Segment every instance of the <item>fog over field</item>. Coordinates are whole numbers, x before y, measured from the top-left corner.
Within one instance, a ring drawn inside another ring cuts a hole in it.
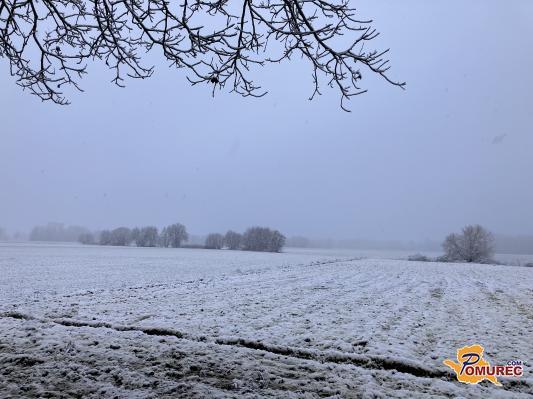
[[[81,83],[85,93],[68,92],[72,104],[62,108],[21,92],[9,75],[7,62],[0,62],[0,134],[0,226],[12,233],[27,232],[35,225],[51,221],[84,226],[96,230],[121,226],[154,225],[160,227],[178,220],[193,234],[242,230],[251,225],[270,225],[288,236],[301,235],[314,238],[437,241],[466,224],[479,223],[495,233],[510,235],[533,235],[533,182],[532,88],[533,53],[528,50],[533,32],[533,3],[526,1],[419,2],[357,1],[356,5],[362,18],[373,18],[380,33],[376,46],[390,49],[391,77],[408,83],[404,91],[366,73],[364,86],[370,90],[349,103],[352,113],[340,112],[338,92],[323,87],[323,96],[307,101],[312,91],[311,69],[296,57],[290,62],[258,69],[254,76],[270,93],[258,100],[221,92],[211,98],[211,87],[190,87],[181,71],[170,68],[154,55],[150,60],[158,66],[153,77],[144,81],[126,80],[126,90],[109,84],[113,73],[94,63]]]

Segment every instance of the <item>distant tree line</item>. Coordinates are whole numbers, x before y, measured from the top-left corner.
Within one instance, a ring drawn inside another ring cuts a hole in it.
[[[78,241],[84,244],[119,245],[126,245],[172,247],[184,246],[184,242],[188,242],[187,247],[218,249],[225,248],[234,250],[243,249],[250,249],[257,246],[246,244],[257,240],[254,239],[243,240],[244,235],[233,231],[228,231],[225,235],[215,234],[207,236],[191,236],[190,242],[184,225],[178,223],[167,227],[158,232],[156,227],[151,226],[130,229],[123,227],[112,230],[106,230],[93,234],[87,228],[79,226],[67,226],[61,223],[47,223],[49,224],[34,227],[30,233],[12,232],[8,233],[0,227],[0,240],[30,241],[45,241],[74,242]],[[450,235],[447,239],[444,247],[436,241],[404,243],[396,241],[352,240],[312,239],[301,236],[294,236],[287,239],[283,238],[283,246],[306,248],[338,248],[400,250],[413,250],[438,251],[440,247],[444,249],[445,255],[437,260],[487,261],[480,258],[490,258],[493,253],[533,254],[533,235],[514,236],[496,235],[479,235],[479,227],[467,225],[465,230],[457,234]],[[260,238],[262,248],[270,248],[275,250],[280,245],[273,245],[280,239],[271,229],[269,234],[273,239]],[[477,250],[477,246],[472,244],[472,237],[476,237],[475,242],[479,241],[483,242],[483,250],[480,255],[468,253]],[[424,259],[423,255],[416,254],[410,257]],[[249,237],[262,234],[250,232]]]
[[[79,242],[90,245],[128,246],[133,245],[140,247],[168,247],[177,248],[182,246],[189,238],[186,227],[179,222],[166,227],[159,232],[156,226],[136,227],[132,229],[125,227],[119,227],[112,230],[104,230],[96,235],[89,232],[82,233],[79,237]],[[230,230],[224,235],[217,233],[210,234],[206,237],[204,245],[191,245],[187,247],[213,249],[222,249],[271,252],[280,252],[285,244],[285,237],[278,231],[263,227],[251,227],[242,234]]]
[[[18,241],[27,241],[29,238],[27,234],[19,232],[18,231],[11,234],[8,233],[5,229],[1,228],[0,229],[0,241],[11,241],[9,240]]]
[[[210,249],[218,249],[227,248],[231,250],[259,251],[266,252],[280,252],[285,244],[286,238],[279,231],[270,229],[265,227],[256,227],[249,228],[242,234],[229,230],[225,235],[215,233],[209,234],[206,239],[205,248]]]
[[[89,234],[90,232],[87,228],[79,226],[66,226],[61,223],[49,223],[43,226],[35,226],[30,233],[29,237],[30,241],[46,241],[69,242],[76,242],[80,236],[85,234]]]
[[[91,234],[84,234],[79,237],[79,241],[84,244],[94,244],[116,246],[128,246],[134,244],[139,247],[171,247],[175,248],[180,247],[182,243],[188,240],[188,234],[184,225],[177,223],[166,227],[159,232],[157,227],[153,226],[137,227],[132,229],[125,227],[119,227],[112,230],[104,230],[99,233],[99,237],[95,237]]]

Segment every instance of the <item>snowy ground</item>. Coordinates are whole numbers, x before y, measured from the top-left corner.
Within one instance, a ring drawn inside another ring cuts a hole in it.
[[[445,358],[454,358],[457,347],[480,342],[486,349],[486,358],[494,365],[512,360],[533,361],[533,268],[477,265],[425,263],[377,259],[353,260],[354,254],[313,251],[266,254],[226,251],[178,250],[1,244],[0,255],[0,397],[239,398],[390,398],[401,397],[530,398],[533,394],[533,374],[529,365],[520,381],[502,379],[503,388],[485,382],[473,387],[457,382],[442,363]]]

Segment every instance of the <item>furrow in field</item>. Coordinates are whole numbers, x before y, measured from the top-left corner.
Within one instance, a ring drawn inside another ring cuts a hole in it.
[[[63,398],[68,397],[169,398],[176,397],[199,398],[304,398],[339,397],[352,399],[369,397],[374,392],[378,397],[397,398],[471,397],[489,397],[507,399],[528,398],[532,387],[526,382],[505,385],[503,390],[484,385],[469,387],[447,379],[419,376],[404,371],[400,372],[389,363],[380,363],[380,359],[365,359],[369,363],[374,362],[375,367],[362,367],[352,362],[353,357],[344,358],[338,354],[321,354],[325,359],[306,358],[305,352],[296,356],[281,349],[250,342],[220,344],[181,339],[173,335],[148,335],[135,330],[118,332],[112,329],[45,323],[30,319],[19,318],[4,318],[3,328],[0,332],[0,365],[2,372],[0,391],[9,396]],[[48,383],[41,384],[44,377]],[[417,369],[416,374],[424,373]]]
[[[253,341],[241,338],[230,338],[211,340],[175,330],[164,328],[131,326],[125,325],[115,325],[104,322],[86,322],[69,319],[41,319],[16,312],[9,312],[0,314],[0,318],[11,318],[21,320],[33,320],[43,323],[51,323],[67,327],[82,327],[111,329],[117,332],[129,332],[134,331],[153,336],[172,337],[199,342],[211,342],[218,345],[235,346],[268,352],[275,354],[302,359],[318,361],[322,363],[329,363],[350,364],[365,368],[372,369],[395,370],[399,372],[411,374],[418,377],[427,377],[451,379],[451,374],[440,370],[431,370],[421,364],[398,359],[375,356],[365,356],[332,351],[327,352],[277,345],[270,345],[257,341]]]

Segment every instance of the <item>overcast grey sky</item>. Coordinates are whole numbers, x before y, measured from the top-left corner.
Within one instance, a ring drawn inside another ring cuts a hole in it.
[[[363,18],[372,17],[382,34],[377,44],[391,48],[392,78],[408,82],[406,92],[368,76],[362,83],[370,92],[351,101],[352,114],[340,110],[338,93],[330,89],[312,103],[307,100],[312,90],[311,69],[301,62],[266,66],[256,78],[270,91],[264,99],[246,99],[222,92],[212,98],[208,87],[189,87],[183,71],[167,68],[163,62],[153,78],[143,81],[129,81],[126,90],[111,85],[112,73],[94,65],[81,83],[87,92],[71,96],[72,105],[62,108],[22,92],[8,73],[7,61],[0,58],[0,226],[11,230],[29,230],[33,225],[54,221],[99,228],[183,222],[193,234],[244,228],[254,224],[273,226],[288,235],[301,234],[313,237],[399,239],[437,239],[467,223],[480,223],[501,234],[533,234],[533,1],[372,1],[356,2]]]

